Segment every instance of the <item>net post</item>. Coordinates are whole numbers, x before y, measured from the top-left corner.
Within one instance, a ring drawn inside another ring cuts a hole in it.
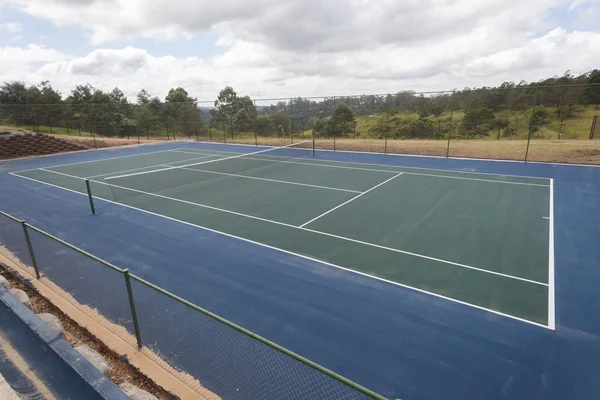
[[[315,142],[314,131],[313,129],[312,136],[312,156],[315,157]]]
[[[227,144],[227,139],[226,134],[227,134],[226,130],[223,130],[224,145],[225,144]]]
[[[85,181],[87,193],[91,209],[93,215],[94,214],[96,213],[94,205],[93,198],[89,181],[87,178]]]
[[[124,269],[123,272],[130,306],[130,310],[131,310],[134,327],[138,349],[141,349],[143,345],[142,346],[141,332],[139,326],[135,305],[131,284],[130,277],[128,269]]]
[[[386,134],[384,142],[384,154],[387,154],[387,141],[388,139]]]
[[[256,146],[258,145],[257,140],[257,134],[258,133],[254,132],[255,146]]]
[[[21,223],[28,247],[28,248],[31,258],[34,270],[35,270],[36,277],[39,281],[40,277],[39,269],[37,263],[37,262],[30,237],[28,231],[26,222],[22,219]]]

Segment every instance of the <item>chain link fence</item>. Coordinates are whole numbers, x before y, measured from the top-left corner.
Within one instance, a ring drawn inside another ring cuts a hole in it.
[[[600,164],[600,128],[596,127],[600,110],[594,99],[600,98],[600,85],[587,83],[556,85],[507,83],[495,88],[466,88],[462,90],[421,92],[407,91],[384,94],[344,96],[298,97],[266,99],[252,99],[238,96],[231,104],[219,104],[213,100],[184,103],[116,104],[0,104],[0,124],[26,127],[36,131],[59,134],[126,138],[138,140],[187,140],[279,146],[297,141],[314,139],[316,149],[337,151],[344,150],[448,157]]]
[[[148,282],[14,217],[0,211],[0,253],[15,265],[40,279],[46,279],[52,290],[80,311],[173,374],[204,398],[251,399],[385,399],[379,395],[212,313],[184,300]]]

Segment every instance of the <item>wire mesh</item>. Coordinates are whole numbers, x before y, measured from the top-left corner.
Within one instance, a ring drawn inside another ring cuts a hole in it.
[[[34,229],[29,229],[32,244],[41,276],[50,280],[56,293],[86,315],[133,346],[136,344],[131,312],[123,273],[112,268],[56,240],[50,236]]]
[[[25,234],[21,222],[18,221],[1,213],[0,214],[0,252],[6,259],[24,269],[32,275],[35,273],[31,256]]]
[[[370,397],[339,381],[334,379],[278,350],[263,343],[151,287],[133,277],[132,285],[143,343],[155,354],[179,371],[179,378],[200,392],[203,387],[223,398],[232,399],[365,399]],[[160,361],[158,357],[154,356],[155,361]]]
[[[137,343],[130,298],[135,305],[137,320],[144,354],[206,398],[251,399],[365,399],[382,397],[363,390],[350,382],[239,327],[152,285],[130,274],[131,299],[123,271],[36,228],[27,224],[32,246],[45,285],[84,314],[134,347]],[[3,256],[9,252],[19,262],[31,263],[27,258],[28,248],[20,221],[0,213],[0,242]]]

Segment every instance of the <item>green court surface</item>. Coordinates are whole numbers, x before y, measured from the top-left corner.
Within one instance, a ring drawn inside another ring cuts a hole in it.
[[[92,194],[98,198],[223,233],[401,285],[539,325],[554,328],[554,289],[549,277],[552,247],[550,238],[552,183],[547,179],[408,168],[382,165],[321,161],[310,156],[310,150],[278,149],[247,154],[217,152],[186,148],[120,158],[23,171],[16,175],[82,193],[86,192],[84,178],[90,179]]]

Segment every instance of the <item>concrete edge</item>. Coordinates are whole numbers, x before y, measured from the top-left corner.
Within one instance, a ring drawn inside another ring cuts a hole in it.
[[[10,294],[6,288],[0,286],[0,305],[17,318],[23,322],[27,329],[21,329],[20,334],[27,335],[33,337],[43,344],[45,348],[43,351],[49,353],[53,353],[66,370],[72,371],[72,377],[79,378],[79,384],[90,386],[89,387],[90,392],[94,392],[102,398],[106,399],[125,400],[129,398],[120,388],[107,378],[82,356],[71,346],[42,321],[38,316],[26,307],[17,301],[15,297]],[[15,344],[15,350],[27,352],[27,349],[21,349]],[[0,329],[3,329],[3,324],[0,320]]]

